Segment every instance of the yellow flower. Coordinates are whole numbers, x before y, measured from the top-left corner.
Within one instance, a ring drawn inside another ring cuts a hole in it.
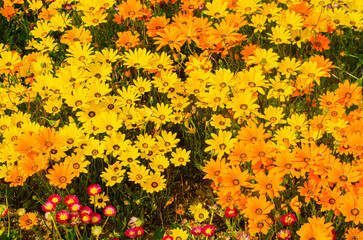
[[[90,196],[90,203],[95,205],[98,208],[103,208],[107,205],[106,202],[108,202],[110,200],[108,196],[103,193],[98,194],[93,196]]]
[[[158,192],[164,190],[166,186],[166,179],[162,176],[161,176],[159,172],[154,173],[150,173],[149,177],[148,178],[147,177],[145,182],[141,184],[142,188],[148,193]]]
[[[209,146],[205,150],[205,152],[214,151],[218,158],[222,158],[225,153],[229,155],[231,151],[230,151],[233,147],[235,142],[237,142],[237,138],[232,138],[232,132],[229,132],[220,130],[217,135],[213,133],[211,135],[212,139],[207,140],[205,141]]]

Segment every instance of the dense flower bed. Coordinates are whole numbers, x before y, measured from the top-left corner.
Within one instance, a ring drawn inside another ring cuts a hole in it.
[[[6,239],[24,238],[71,239],[108,238],[112,239],[145,238],[182,240],[215,238],[222,239],[363,239],[363,154],[362,53],[363,5],[359,0],[330,1],[188,0],[172,1],[58,0],[4,0],[1,10],[0,65],[0,174],[1,184],[0,213],[2,222],[0,236]],[[193,189],[202,189],[207,185],[210,191],[183,196]]]

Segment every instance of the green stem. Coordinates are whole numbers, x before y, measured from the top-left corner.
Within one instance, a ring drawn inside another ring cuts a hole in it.
[[[7,214],[8,218],[8,232],[7,237],[11,236],[10,235],[10,230],[11,226],[10,219],[10,214],[8,202],[8,197],[7,193],[8,187],[6,184],[6,191],[5,195],[6,201],[6,206],[8,210]]]

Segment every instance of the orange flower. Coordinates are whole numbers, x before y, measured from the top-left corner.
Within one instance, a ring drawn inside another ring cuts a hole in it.
[[[329,182],[338,184],[336,186],[337,188],[341,187],[345,188],[352,189],[352,183],[359,181],[361,177],[360,171],[357,167],[353,166],[349,163],[341,163],[339,162],[333,166],[333,168],[328,174],[328,176]]]
[[[72,26],[72,29],[67,31],[66,32],[62,37],[61,39],[61,43],[72,45],[76,43],[76,42],[80,42],[82,44],[90,43],[92,40],[92,35],[90,31],[85,29],[81,26],[80,28],[75,28],[77,27]]]
[[[237,202],[239,199],[240,191],[236,191],[232,189],[234,188],[221,188],[221,190],[217,192],[217,204],[221,205],[221,208],[224,209],[228,207],[230,208],[234,208],[234,204],[235,205],[239,204]]]
[[[324,76],[330,77],[330,73],[329,73],[333,67],[332,63],[328,58],[326,59],[321,55],[316,55],[312,56],[308,59],[312,62],[316,62],[317,64],[317,68],[322,68],[323,72],[325,72],[325,74]]]
[[[220,177],[221,171],[224,171],[227,166],[225,162],[225,159],[215,159],[217,160],[210,159],[207,163],[203,168],[203,172],[207,173],[206,174],[204,177],[204,179],[210,179],[217,182],[221,182],[222,180],[221,175]]]
[[[59,141],[58,132],[56,132],[54,128],[45,128],[41,130],[39,130],[38,134],[35,138],[35,141],[37,141],[40,148],[42,150],[45,152],[48,152],[52,150],[50,149],[57,148],[59,145]]]
[[[23,186],[24,182],[25,182],[27,177],[23,174],[22,173],[18,167],[19,166],[14,166],[10,172],[6,174],[10,174],[7,176],[6,175],[5,181],[10,182],[10,187],[19,186]]]
[[[362,99],[362,87],[358,86],[358,82],[352,84],[347,80],[343,83],[339,83],[339,87],[335,92],[339,97],[339,102],[343,104],[344,106],[349,108],[353,105],[359,105],[359,103]]]
[[[134,20],[137,18],[143,17],[142,16],[140,11],[142,10],[142,6],[140,2],[136,0],[126,0],[128,1],[124,2],[117,6],[118,10],[118,15],[114,15],[114,16],[116,19],[117,20],[113,20],[119,24],[120,24],[128,18],[132,19],[130,20]]]
[[[16,13],[14,7],[10,6],[4,6],[4,7],[0,9],[0,13],[5,17],[7,18],[7,21],[11,21],[9,20],[14,16],[15,16]]]
[[[163,32],[164,26],[165,28],[168,24],[170,20],[168,18],[167,20],[165,16],[159,16],[151,18],[148,22],[145,23],[145,24],[147,28],[147,35],[152,38],[157,36],[158,34]]]
[[[320,194],[321,188],[319,184],[317,184],[314,180],[310,180],[307,182],[305,182],[303,187],[298,187],[298,191],[300,195],[301,196],[305,197],[305,202],[307,203],[309,202],[311,198],[315,200],[318,200],[318,196],[319,197],[322,195]]]
[[[19,137],[18,141],[15,142],[14,151],[25,155],[26,154],[33,151],[38,148],[38,143],[36,140],[35,134],[30,134],[29,132],[24,134],[23,134]]]
[[[54,165],[53,169],[50,169],[48,174],[46,176],[49,180],[50,184],[55,186],[59,188],[66,188],[66,187],[72,180],[75,176],[73,172],[73,169],[71,165],[69,164],[59,163],[61,164],[58,164]]]
[[[34,213],[27,213],[23,215],[19,220],[20,227],[23,229],[27,229],[28,231],[32,227],[38,224],[38,222],[37,215]]]
[[[249,121],[248,124],[249,125],[241,128],[242,129],[238,132],[237,139],[238,139],[247,143],[254,143],[257,141],[263,141],[271,137],[271,134],[266,132],[263,126],[263,124],[260,124],[258,127],[257,124],[255,122],[251,121]]]
[[[48,165],[48,159],[42,154],[38,154],[34,152],[31,154],[27,154],[27,157],[20,161],[18,165],[20,167],[19,168],[25,176],[32,176],[32,175],[45,169]]]
[[[320,33],[316,36],[312,36],[310,39],[310,41],[313,45],[313,47],[312,48],[317,50],[318,51],[322,52],[324,50],[330,49],[329,42],[330,44],[330,40],[325,36]]]
[[[341,198],[341,191],[337,188],[332,189],[334,190],[327,189],[329,190],[323,190],[322,193],[321,197],[319,197],[318,205],[319,204],[323,205],[322,206],[321,210],[322,212],[326,211],[333,210],[336,215],[340,215],[340,211],[338,209],[340,203],[339,201]]]
[[[133,35],[131,31],[126,31],[124,32],[119,32],[117,33],[118,37],[118,39],[116,42],[116,46],[119,48],[123,47],[127,50],[129,50],[131,48],[137,47],[136,46],[138,43],[139,45],[139,34]]]
[[[274,209],[275,205],[269,201],[267,201],[266,196],[263,195],[259,197],[254,197],[248,198],[247,202],[246,207],[242,212],[246,218],[248,218],[252,220],[263,220],[267,219],[267,215]]]
[[[229,188],[233,188],[236,190],[240,190],[241,187],[245,187],[248,188],[253,186],[248,182],[248,181],[254,178],[248,174],[248,170],[246,170],[242,172],[240,166],[238,165],[236,166],[232,166],[224,171],[222,172],[221,176],[223,179],[222,181],[223,187]]]
[[[256,175],[255,180],[257,183],[252,186],[254,186],[254,190],[259,192],[262,196],[266,194],[272,199],[275,197],[280,197],[280,196],[279,192],[285,190],[285,187],[281,186],[281,185],[284,175],[275,171],[270,171],[267,175],[264,173],[260,172],[260,173]]]
[[[164,33],[159,33],[157,34],[161,37],[155,37],[155,44],[160,45],[157,47],[157,51],[161,49],[163,46],[167,46],[167,45],[173,50],[174,48],[178,52],[180,52],[181,47],[184,43],[186,39],[184,35],[183,37],[179,28],[175,26],[168,26],[164,28]]]
[[[352,194],[348,194],[344,196],[343,196],[341,201],[340,208],[341,213],[346,217],[345,220],[347,222],[353,221],[356,224],[363,223],[363,199],[362,197],[358,197]]]

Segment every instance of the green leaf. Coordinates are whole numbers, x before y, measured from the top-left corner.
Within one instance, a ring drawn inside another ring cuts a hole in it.
[[[157,229],[154,233],[154,239],[157,240],[161,240],[164,236],[165,231],[162,229]]]

